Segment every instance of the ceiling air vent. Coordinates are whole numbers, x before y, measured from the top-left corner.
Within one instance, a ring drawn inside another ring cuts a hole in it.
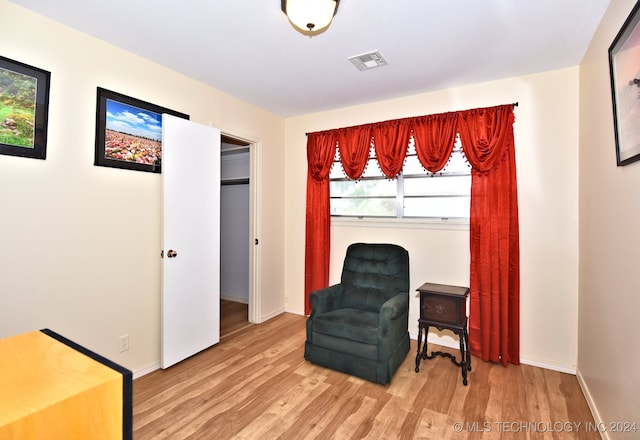
[[[363,54],[354,56],[348,58],[348,60],[360,70],[366,70],[386,65],[388,64],[387,62],[378,51],[375,51]]]

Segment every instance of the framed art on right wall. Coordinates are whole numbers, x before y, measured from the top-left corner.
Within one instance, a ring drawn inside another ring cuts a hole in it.
[[[617,165],[622,166],[640,160],[640,3],[638,1],[615,38],[608,51],[613,109]]]

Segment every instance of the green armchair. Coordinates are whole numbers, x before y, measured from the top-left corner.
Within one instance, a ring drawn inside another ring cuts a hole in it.
[[[312,292],[310,296],[311,313],[306,323],[305,359],[315,364],[357,376],[370,381],[384,384],[388,383],[410,350],[408,327],[409,297],[409,261],[408,252],[400,246],[389,244],[354,243],[347,248],[340,283]]]

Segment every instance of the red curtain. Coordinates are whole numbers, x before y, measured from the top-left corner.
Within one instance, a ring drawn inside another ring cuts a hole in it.
[[[329,174],[335,155],[337,137],[335,131],[308,134],[307,145],[308,174],[307,181],[306,228],[305,265],[305,314],[310,314],[311,309],[309,301],[309,294],[313,291],[327,286],[329,281],[330,216]]]
[[[345,172],[351,178],[358,179],[366,165],[370,145],[373,140],[380,168],[387,177],[394,178],[402,169],[409,141],[413,133],[418,159],[428,171],[437,172],[447,163],[454,145],[456,133],[459,133],[465,154],[472,167],[471,209],[470,216],[470,249],[471,253],[469,335],[471,353],[487,361],[519,364],[519,250],[518,211],[513,128],[514,117],[512,104],[496,107],[403,119],[309,134],[307,148],[308,160],[306,240],[305,283],[305,313],[310,314],[309,295],[313,290],[327,286],[329,277],[330,215],[329,200],[329,174],[337,142]]]
[[[471,209],[470,216],[470,250],[471,254],[470,275],[469,343],[471,353],[486,361],[519,364],[519,249],[518,210],[513,127],[514,117],[511,105],[484,109],[469,110],[460,114],[459,133],[464,151],[472,167]]]

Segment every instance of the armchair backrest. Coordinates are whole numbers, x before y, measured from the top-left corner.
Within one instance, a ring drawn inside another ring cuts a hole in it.
[[[409,292],[409,260],[408,251],[397,245],[389,244],[354,243],[349,246],[345,257],[341,279],[344,293],[343,302],[343,307],[348,307],[374,311],[379,311],[383,303],[400,292]]]

